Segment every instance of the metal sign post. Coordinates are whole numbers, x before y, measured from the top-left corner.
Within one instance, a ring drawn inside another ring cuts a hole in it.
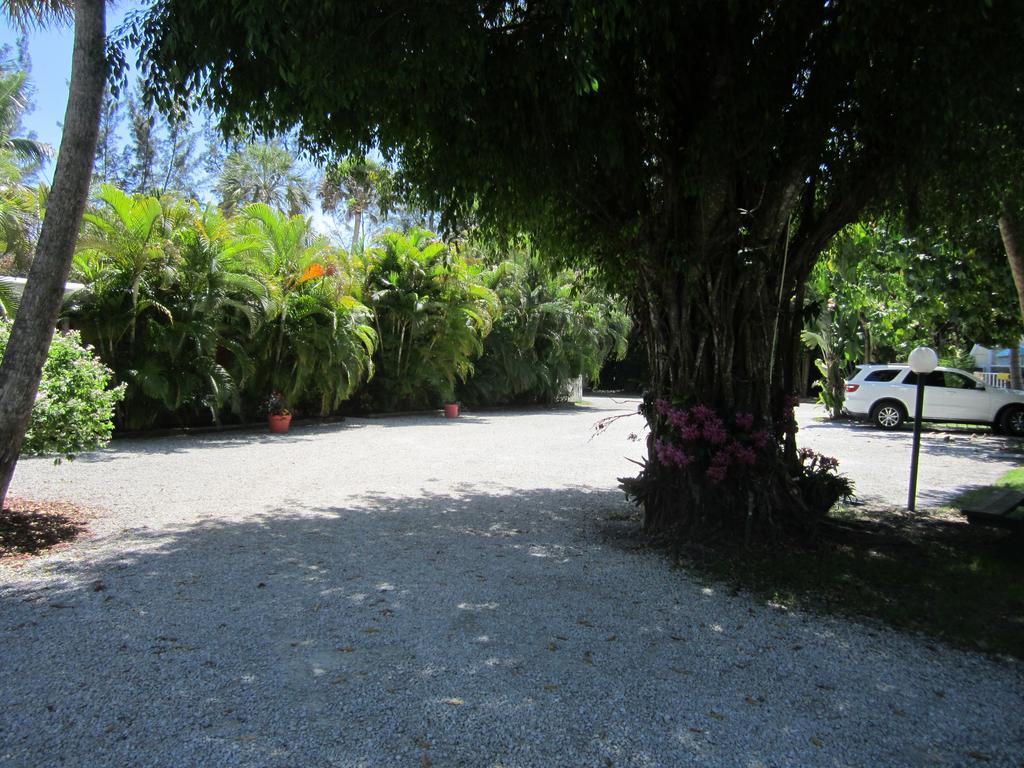
[[[908,360],[911,370],[916,374],[916,393],[914,423],[914,428],[908,500],[908,510],[914,512],[916,507],[916,492],[918,471],[925,382],[926,377],[937,367],[938,357],[933,349],[926,347],[917,347],[911,353]]]

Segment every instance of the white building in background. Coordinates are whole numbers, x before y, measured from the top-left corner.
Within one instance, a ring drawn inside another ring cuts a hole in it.
[[[26,278],[0,275],[0,289],[4,289],[6,293],[11,294],[19,299],[23,294],[26,282]],[[77,282],[65,282],[64,297],[66,299],[74,293],[85,288],[85,285]],[[0,300],[0,318],[8,314],[4,310],[2,304]],[[62,323],[65,331],[67,329]],[[0,299],[4,299],[1,295]]]
[[[970,352],[980,373],[982,378],[987,385],[997,387],[1008,387],[1010,379],[1009,370],[1010,348],[989,348],[975,344]],[[1021,345],[1021,358],[1024,362],[1024,345]]]
[[[24,288],[27,281],[26,278],[0,275],[0,284],[9,287],[12,292],[19,296],[23,294]],[[85,285],[77,282],[67,282],[65,285],[64,294],[65,298],[77,291],[85,288]]]

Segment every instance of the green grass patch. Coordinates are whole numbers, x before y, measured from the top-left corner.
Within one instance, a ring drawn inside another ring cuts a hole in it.
[[[892,510],[890,523],[883,514],[854,520],[848,509],[840,519],[850,529],[844,534],[832,535],[812,548],[777,551],[715,551],[687,557],[684,563],[708,576],[786,607],[840,613],[857,618],[875,619],[900,628],[918,631],[958,646],[1024,658],[1024,542],[1001,531],[975,528],[952,516],[912,516]]]
[[[1024,492],[1024,467],[1010,470],[1000,477],[993,486],[971,489],[960,494],[950,502],[950,506],[956,509],[961,509],[982,500],[990,493],[992,488],[1007,488]]]

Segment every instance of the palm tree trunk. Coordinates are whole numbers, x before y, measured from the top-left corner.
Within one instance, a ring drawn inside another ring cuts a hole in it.
[[[353,215],[353,236],[352,240],[351,253],[354,254],[358,245],[360,236],[362,213],[361,211],[356,211]]]
[[[138,274],[133,280],[131,288],[132,306],[132,312],[130,326],[129,350],[134,351],[136,335],[137,319],[137,308],[140,292],[142,275]]]
[[[1021,250],[1022,244],[1020,233],[1019,222],[1015,213],[1009,204],[1004,201],[1003,210],[999,219],[999,228],[1015,286],[1022,317],[1024,320],[1024,254]],[[1020,345],[1020,338],[1014,338],[1011,345],[1009,366],[1010,370],[1010,386],[1015,389],[1024,389],[1022,382],[1019,351]]]
[[[107,72],[105,53],[105,0],[79,0],[75,4],[75,36],[70,87],[63,132],[48,208],[40,233],[37,249],[20,307],[0,369],[0,511],[3,506],[25,435],[63,297],[64,286],[69,273],[80,224],[87,200],[98,135],[100,114]]]

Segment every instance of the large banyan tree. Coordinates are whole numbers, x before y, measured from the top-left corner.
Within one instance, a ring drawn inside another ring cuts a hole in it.
[[[887,3],[850,0],[676,0],[670,3],[617,0],[376,0],[364,3],[315,0],[284,5],[268,0],[159,0],[135,30],[151,92],[163,105],[209,106],[222,116],[222,128],[276,133],[297,127],[304,147],[323,156],[376,148],[400,164],[402,180],[426,207],[444,212],[450,223],[466,216],[498,231],[526,231],[549,252],[598,266],[613,286],[629,296],[650,352],[650,394],[643,407],[650,427],[647,465],[626,489],[643,505],[647,527],[692,533],[810,531],[841,489],[827,461],[796,451],[790,400],[804,285],[815,259],[835,233],[870,205],[936,181],[950,152],[961,153],[1005,118],[1005,104],[1021,98],[1022,15],[1019,2],[958,0]]]

